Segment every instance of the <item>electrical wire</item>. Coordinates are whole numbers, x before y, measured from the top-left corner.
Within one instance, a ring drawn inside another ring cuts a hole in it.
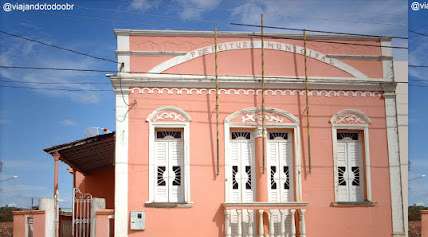
[[[428,37],[428,34],[420,32],[415,31],[410,29],[408,29],[408,31],[414,34],[421,36]]]
[[[345,42],[334,41],[320,40],[307,38],[307,41],[318,42],[322,43],[337,44],[345,45],[360,46],[369,47],[384,48],[399,49],[403,49],[407,50],[408,48],[409,47],[395,46],[380,45],[364,44],[360,44]],[[265,34],[264,37],[275,39],[284,39],[297,40],[301,40],[294,37],[290,37],[275,35],[270,34],[272,35]],[[248,36],[253,36],[260,37],[260,35],[254,33],[252,34],[248,34]]]
[[[365,34],[351,33],[345,32],[325,31],[312,29],[294,28],[287,27],[271,26],[263,26],[266,28],[274,29],[278,29],[294,31],[303,31],[317,33],[335,34],[340,35],[359,36],[368,37],[372,37],[379,38],[384,37],[400,39],[408,39],[408,37],[400,36],[385,36],[379,35]],[[241,26],[256,27],[260,28],[260,25],[251,24],[235,23],[229,23],[232,25]]]
[[[116,61],[111,59],[101,57],[92,55],[87,53],[83,52],[73,49],[71,49],[56,45],[38,40],[11,33],[5,31],[0,29],[0,33],[1,33],[8,36],[17,38],[32,42],[41,44],[45,46],[51,47],[57,49],[66,51],[83,56],[84,56],[95,59],[109,62],[116,63],[120,63]]]
[[[59,88],[55,87],[51,88],[47,87],[38,87],[20,86],[16,86],[4,85],[0,84],[0,87],[5,88],[25,89],[44,90],[56,90],[61,91],[76,92],[80,92],[84,91],[91,92],[113,92],[113,90],[111,89],[81,89],[63,88]]]
[[[109,82],[42,82],[26,81],[8,80],[0,79],[1,82],[16,83],[27,84],[31,84],[50,85],[89,85],[98,84],[107,85],[111,85],[111,83]]]

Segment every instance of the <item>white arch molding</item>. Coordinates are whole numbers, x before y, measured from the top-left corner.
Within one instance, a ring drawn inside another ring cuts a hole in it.
[[[177,56],[163,62],[152,68],[148,73],[160,73],[175,66],[205,55],[213,54],[215,51],[214,45],[210,45],[190,51],[183,55]],[[350,74],[354,77],[360,79],[367,79],[366,75],[357,69],[337,59],[328,57],[328,56],[318,51],[306,47],[306,54],[307,56],[316,60],[330,65]],[[220,43],[217,46],[217,52],[229,51],[243,49],[248,49],[252,48],[256,49],[260,49],[262,44],[260,40],[255,41],[235,41]],[[292,44],[270,41],[264,41],[264,49],[295,53],[303,55],[305,50],[304,47]]]
[[[264,109],[265,117],[265,128],[285,128],[293,130],[294,154],[294,162],[295,166],[294,171],[294,176],[296,180],[295,192],[296,194],[295,201],[302,201],[302,184],[301,182],[302,158],[301,135],[298,117],[287,111],[280,109],[268,107]],[[225,174],[230,165],[229,166],[230,152],[230,128],[253,128],[258,130],[260,126],[258,116],[261,116],[261,108],[251,107],[239,110],[232,113],[227,116],[224,121],[224,127],[225,171],[224,169]],[[231,184],[231,180],[226,178],[225,181],[225,198],[226,202],[230,200],[228,188]]]

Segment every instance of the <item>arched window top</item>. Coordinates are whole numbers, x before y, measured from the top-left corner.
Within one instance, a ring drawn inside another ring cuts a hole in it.
[[[367,115],[366,115],[362,112],[358,110],[352,109],[346,109],[336,113],[331,119],[330,121],[332,125],[367,125],[371,123],[371,121]]]
[[[146,121],[151,122],[190,122],[191,118],[189,114],[180,108],[179,108],[175,106],[161,106],[156,109],[151,113],[147,117]]]
[[[261,123],[262,117],[262,113],[261,108],[251,107],[234,112],[225,118],[225,123],[232,123],[246,125],[257,125]],[[272,108],[264,108],[264,121],[267,125],[272,124],[299,124],[299,119],[294,115],[286,111],[280,109]]]

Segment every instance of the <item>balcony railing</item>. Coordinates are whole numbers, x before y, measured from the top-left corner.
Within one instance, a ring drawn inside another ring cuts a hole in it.
[[[224,203],[225,213],[225,237],[233,237],[237,236],[242,237],[252,236],[263,237],[267,236],[274,237],[280,236],[283,237],[306,237],[305,216],[305,207],[307,203],[296,202],[288,203],[277,203],[256,202],[252,203]]]

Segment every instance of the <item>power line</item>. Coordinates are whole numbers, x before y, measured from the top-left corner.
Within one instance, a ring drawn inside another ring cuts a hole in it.
[[[107,84],[111,85],[111,83],[107,82],[40,82],[28,81],[24,81],[8,80],[0,79],[0,81],[10,83],[15,83],[28,84],[32,84],[51,85],[87,85],[98,84],[102,84],[107,85]]]
[[[428,37],[428,34],[427,34],[420,32],[419,32],[409,29],[408,31],[417,35],[421,36]]]
[[[419,68],[427,68],[428,66],[428,65],[417,65],[409,64],[408,67]]]
[[[105,73],[115,73],[118,72],[113,70],[99,69],[91,69],[71,68],[67,68],[47,67],[41,67],[21,66],[16,66],[0,65],[0,68],[9,69],[16,69],[35,70],[47,70],[66,71],[73,71],[86,72]]]
[[[119,63],[117,61],[110,59],[91,55],[87,53],[72,49],[66,48],[49,43],[48,43],[38,40],[11,33],[1,30],[0,29],[0,33],[13,37],[37,43],[50,47],[66,51],[80,55],[88,57],[99,60],[115,63]]]
[[[63,71],[61,70],[70,71],[88,72],[101,73],[137,73],[153,75],[161,75],[184,76],[194,76],[211,77],[215,77],[215,75],[200,74],[182,73],[155,72],[141,71],[116,71],[112,70],[92,69],[67,68],[49,67],[34,67],[18,66],[14,66],[0,65],[0,68],[8,69],[12,69],[35,70],[48,70]],[[261,75],[220,75],[225,77],[242,76],[248,76],[250,77],[259,76]],[[296,76],[297,77],[286,77],[289,79],[298,79],[302,80],[305,78]],[[87,82],[76,82],[76,84],[91,84],[93,83]],[[275,78],[278,76],[265,76],[268,78]],[[94,82],[93,84],[105,84],[98,81],[98,83]],[[20,82],[16,81],[10,80],[12,82]],[[242,79],[239,81],[247,81]],[[255,81],[253,80],[247,80],[248,81]],[[149,80],[152,82],[155,80]],[[328,83],[327,81],[322,83]],[[131,79],[126,79],[129,80]],[[135,80],[137,79],[132,79]]]
[[[324,43],[348,45],[357,46],[371,47],[382,48],[401,49],[408,49],[408,47],[394,46],[375,45],[369,44],[360,44],[344,42],[334,41],[320,40],[307,38],[306,40],[308,41]],[[294,37],[290,37],[274,35],[269,35],[265,34],[264,37],[266,37],[274,39],[284,39],[297,40],[301,40]],[[254,34],[248,34],[248,36],[255,36],[260,37],[260,35],[258,34],[252,33]]]
[[[108,89],[78,89],[66,88],[48,87],[36,87],[24,86],[20,86],[2,85],[0,83],[0,87],[5,88],[25,89],[44,90],[57,90],[61,91],[78,92],[84,91],[91,92],[111,92],[114,90]]]
[[[374,37],[378,38],[385,37],[400,39],[408,39],[408,37],[398,36],[384,36],[380,35],[362,34],[344,32],[324,31],[320,30],[297,28],[284,27],[272,26],[263,26],[266,28],[274,29],[278,29],[294,31],[304,31],[317,33],[321,33],[334,34],[340,35],[359,36],[370,37]],[[256,27],[260,28],[260,25],[251,24],[235,23],[229,23],[232,25],[241,26]]]

